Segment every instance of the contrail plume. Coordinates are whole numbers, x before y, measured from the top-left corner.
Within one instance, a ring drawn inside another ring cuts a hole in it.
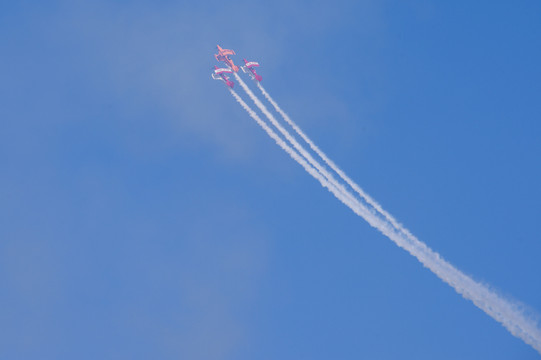
[[[372,199],[326,156],[279,107],[263,88],[259,86],[264,95],[284,118],[321,158],[357,192],[372,208],[356,199],[331,176],[323,175],[327,171],[318,162],[309,155],[305,156],[306,150],[292,138],[285,129],[281,130],[277,122],[239,77],[235,74],[238,81],[254,102],[301,154],[307,158],[312,167],[296,152],[281,139],[265,123],[267,133],[314,177],[320,181],[322,185],[326,187],[341,201],[357,214],[362,217],[373,227],[377,229],[402,248],[418,259],[421,263],[454,289],[465,298],[471,301],[478,307],[501,324],[515,336],[520,338],[535,349],[541,354],[541,331],[538,327],[536,321],[526,315],[520,306],[500,296],[485,285],[474,280],[456,268],[414,236]]]
[[[256,84],[264,96],[281,116],[324,162],[336,173],[363,199],[378,212],[382,215],[397,228],[401,228],[407,236],[413,236],[407,229],[403,228],[401,224],[397,221],[388,213],[373,199],[361,189],[361,187],[357,184],[342,171],[331,159],[327,157],[325,153],[316,145],[311,140],[302,130],[279,106],[259,82]]]
[[[311,175],[315,178],[336,197],[358,215],[366,219],[376,218],[369,212],[367,208],[354,199],[350,197],[345,196],[335,185],[330,182],[315,169],[301,156],[293,149],[257,115],[242,99],[233,89],[229,89],[230,92],[236,100],[268,135],[285,151],[307,171]],[[381,228],[386,228],[386,225],[381,225]]]
[[[268,110],[264,104],[259,100],[242,79],[235,72],[234,74],[235,78],[254,103],[265,115],[269,120],[278,130],[308,162],[332,184],[347,197],[354,201],[356,201],[355,197],[338,181],[316,160],[312,157],[310,153],[303,148],[298,142],[275,118]]]
[[[352,199],[344,198],[342,193],[337,189],[335,185],[331,183],[309,164],[306,161],[306,160],[293,149],[268,126],[240,97],[233,89],[229,89],[234,98],[263,129],[278,145],[296,161],[311,175],[319,181],[325,187],[330,191],[340,200],[349,207],[356,206],[350,203]]]

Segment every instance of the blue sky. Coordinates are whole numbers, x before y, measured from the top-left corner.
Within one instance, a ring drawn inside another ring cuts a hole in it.
[[[264,85],[281,106],[335,162],[412,232],[464,272],[541,312],[540,254],[541,110],[541,30],[540,3],[411,1],[259,2],[106,1],[21,2],[0,4],[0,165],[0,358],[13,359],[256,359],[479,359],[536,359],[539,354],[512,335],[335,199],[270,140],[211,75],[215,44],[237,50],[237,63],[244,57],[260,62]]]

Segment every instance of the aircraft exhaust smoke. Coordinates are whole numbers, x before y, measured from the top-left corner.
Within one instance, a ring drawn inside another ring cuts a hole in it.
[[[265,115],[274,126],[299,153],[332,184],[347,197],[351,198],[351,200],[355,201],[355,197],[345,188],[343,184],[337,181],[318,161],[313,158],[309,152],[300,145],[297,141],[275,118],[268,110],[264,104],[259,100],[242,79],[236,74],[234,74],[235,78],[254,103]]]
[[[346,189],[343,184],[338,181],[284,128],[280,124],[236,73],[233,74],[243,89],[268,119],[292,145],[295,149],[290,146],[255,113],[233,90],[229,89],[231,93],[239,103],[276,143],[336,197],[355,213],[360,216],[399,246],[415,257],[422,265],[430,270],[465,298],[471,301],[484,312],[503,325],[509,332],[534,348],[541,354],[541,330],[534,319],[527,316],[519,304],[514,303],[502,297],[487,286],[473,279],[459,270],[418,239],[399,223],[354,182],[326,156],[282,110],[261,85],[257,84],[264,96],[281,116],[325,163],[359,195],[359,199]]]
[[[242,99],[233,89],[228,89],[236,100],[248,113],[278,145],[296,161],[311,175],[315,178],[341,201],[349,207],[352,208],[357,206],[348,198],[344,198],[344,194],[339,191],[335,185],[331,183],[309,164],[307,163],[305,159],[301,156],[282,139],[280,138],[278,134],[263,121]],[[360,214],[364,212],[361,210],[357,210]]]
[[[374,209],[380,214],[383,218],[365,219],[369,223],[390,238],[391,240],[417,258],[424,266],[428,268],[465,298],[472,301],[475,305],[504,326],[514,335],[520,338],[537,350],[541,355],[541,331],[538,327],[536,321],[526,316],[520,306],[503,298],[483,284],[477,282],[453,266],[419,240],[400,224],[342,171],[315,145],[276,103],[258,82],[258,86],[265,97],[282,117],[324,161]],[[393,230],[388,233],[388,224]]]

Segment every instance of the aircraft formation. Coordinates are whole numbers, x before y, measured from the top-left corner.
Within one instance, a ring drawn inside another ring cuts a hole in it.
[[[214,66],[214,70],[212,74],[212,78],[216,80],[220,80],[224,82],[228,87],[233,88],[234,84],[229,78],[226,74],[232,74],[233,72],[237,73],[239,70],[239,66],[235,65],[233,61],[230,57],[232,55],[236,55],[235,51],[228,49],[224,49],[217,44],[218,54],[214,55],[217,61],[224,62],[227,68],[219,68],[216,66]],[[262,80],[262,76],[256,73],[255,67],[259,67],[259,63],[252,61],[248,61],[243,58],[245,65],[240,67],[244,73],[247,73],[253,80],[261,82]]]

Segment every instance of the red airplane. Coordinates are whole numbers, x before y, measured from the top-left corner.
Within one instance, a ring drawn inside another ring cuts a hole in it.
[[[214,55],[217,61],[222,61],[228,65],[234,72],[238,72],[239,68],[233,62],[229,57],[229,55],[235,55],[235,53],[233,50],[225,49],[221,48],[218,44],[217,46],[219,53]]]
[[[248,71],[250,72],[249,74],[252,78],[252,79],[256,80],[260,82],[262,81],[262,79],[261,75],[257,74],[255,70],[255,67],[259,67],[259,63],[255,62],[249,62],[245,59],[243,59],[246,65],[241,67],[243,71],[243,72],[248,73]]]
[[[215,70],[212,74],[212,78],[216,80],[220,80],[224,81],[225,84],[231,88],[233,88],[234,84],[225,74],[228,73],[232,73],[232,70],[223,68],[219,68],[216,66],[214,66]]]

